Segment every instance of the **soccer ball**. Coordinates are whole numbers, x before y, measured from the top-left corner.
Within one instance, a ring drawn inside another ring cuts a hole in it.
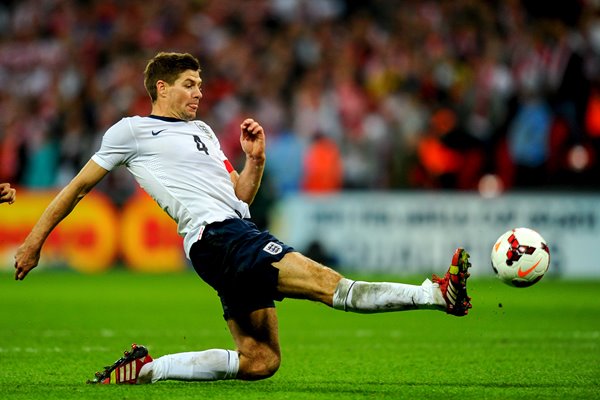
[[[532,285],[539,281],[548,270],[550,259],[550,253],[548,245],[542,236],[534,230],[527,228],[516,228],[507,232],[500,236],[492,248],[491,257],[492,268],[500,280],[511,286],[520,287],[527,287]]]

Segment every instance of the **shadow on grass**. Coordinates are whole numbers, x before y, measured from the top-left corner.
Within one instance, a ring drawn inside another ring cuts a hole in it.
[[[42,398],[49,400],[85,399],[89,400],[126,399],[166,399],[173,400],[206,399],[217,400],[242,399],[249,400],[260,399],[329,400],[374,398],[391,399],[414,399],[433,398],[456,399],[480,399],[484,398],[515,399],[535,398],[554,399],[596,398],[599,385],[591,383],[583,387],[557,383],[456,382],[400,381],[396,382],[371,380],[325,380],[309,381],[301,377],[297,379],[275,379],[256,382],[232,381],[206,382],[182,382],[172,381],[162,382],[152,385],[116,385],[56,384],[14,385],[0,384],[1,399],[28,399]]]
[[[275,380],[256,382],[230,381],[185,383],[179,382],[169,382],[159,383],[173,387],[182,385],[203,386],[209,386],[214,390],[218,390],[222,394],[230,390],[238,394],[243,392],[282,393],[347,394],[378,394],[407,392],[411,390],[443,392],[447,390],[454,393],[459,393],[464,390],[471,391],[493,389],[537,390],[544,389],[564,394],[571,393],[571,389],[583,389],[579,386],[567,383],[555,382],[551,383],[539,382],[518,383],[496,382],[420,382],[402,381],[396,382],[374,381],[363,381],[337,380],[308,382],[304,380],[291,380],[287,379],[279,381]],[[600,384],[591,382],[585,390],[597,391]]]

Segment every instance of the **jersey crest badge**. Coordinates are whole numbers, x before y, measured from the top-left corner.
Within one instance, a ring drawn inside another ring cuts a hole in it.
[[[205,125],[199,122],[195,121],[194,122],[194,123],[199,130],[205,135],[210,138],[212,138],[212,132],[208,129],[207,129]]]
[[[275,255],[280,254],[282,251],[282,246],[279,244],[274,242],[270,242],[262,249],[266,252],[270,254]]]

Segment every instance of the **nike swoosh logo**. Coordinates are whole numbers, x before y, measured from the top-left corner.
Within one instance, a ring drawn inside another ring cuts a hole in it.
[[[495,251],[497,252],[501,244],[500,240],[499,242],[496,243],[494,247],[495,247]]]
[[[167,129],[164,129],[156,131],[152,130],[152,132],[151,132],[153,136],[155,136],[164,131],[165,130]]]
[[[528,269],[524,271],[523,272],[519,266],[519,268],[517,272],[519,277],[525,277],[537,267],[541,261],[541,259],[534,264],[534,265]]]

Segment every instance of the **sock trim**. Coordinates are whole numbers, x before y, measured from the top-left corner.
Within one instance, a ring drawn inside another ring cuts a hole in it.
[[[333,308],[344,311],[348,311],[348,299],[350,291],[354,285],[355,281],[346,278],[342,278],[338,283],[336,288],[334,292],[332,303]]]
[[[237,375],[239,368],[239,355],[237,351],[226,350],[228,358],[227,361],[227,369],[225,374],[224,379],[235,379]]]
[[[352,281],[352,282],[349,287],[344,300],[344,311],[347,312],[347,302],[350,295],[352,289],[356,282],[357,281]]]

